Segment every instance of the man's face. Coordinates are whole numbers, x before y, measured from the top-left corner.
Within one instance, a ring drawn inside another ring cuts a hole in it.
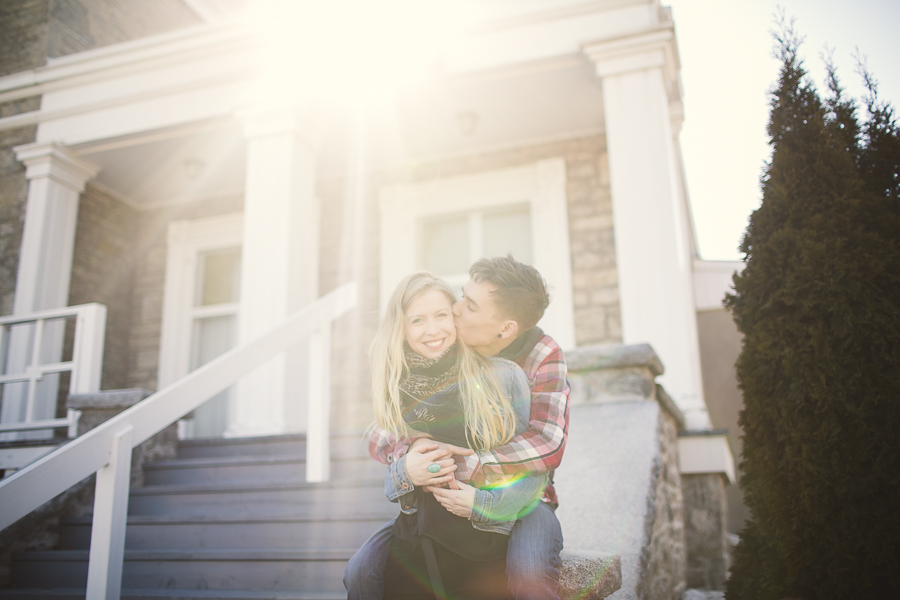
[[[498,313],[491,294],[498,287],[486,281],[478,282],[471,279],[463,287],[463,297],[453,305],[453,310],[458,336],[469,346],[483,354],[491,355],[489,347],[498,343],[498,335],[508,320],[501,317]]]

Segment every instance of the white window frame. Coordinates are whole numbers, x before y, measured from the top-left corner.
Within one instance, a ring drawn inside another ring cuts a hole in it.
[[[199,316],[220,316],[224,314],[237,314],[237,304],[194,308],[197,283],[197,268],[201,253],[243,245],[243,213],[201,219],[173,221],[168,226],[168,246],[161,331],[158,388],[162,389],[190,373],[192,344],[191,340],[194,319]]]
[[[531,218],[533,263],[550,287],[551,303],[539,325],[565,349],[575,347],[572,277],[566,197],[566,175],[564,158],[554,158],[517,167],[457,177],[383,187],[379,195],[381,219],[380,304],[382,313],[393,290],[403,277],[417,269],[417,225],[424,219],[470,211],[491,209],[512,205],[529,204]]]

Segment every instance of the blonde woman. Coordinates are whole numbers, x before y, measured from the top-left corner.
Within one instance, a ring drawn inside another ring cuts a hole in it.
[[[531,397],[528,381],[522,369],[509,360],[481,357],[458,339],[451,309],[456,296],[446,283],[423,271],[409,276],[400,283],[391,298],[371,348],[375,425],[395,436],[409,438],[427,437],[439,442],[476,450],[486,450],[505,443],[528,427]],[[493,483],[481,490],[453,480],[454,463],[425,443],[391,465],[384,484],[387,497],[400,503],[401,513],[388,531],[384,528],[366,544],[370,557],[374,547],[384,555],[379,565],[388,565],[390,551],[395,561],[412,570],[424,560],[432,586],[443,595],[441,570],[465,568],[466,561],[485,561],[504,558],[507,539],[517,515],[539,501],[547,481],[546,473]],[[374,573],[366,577],[345,578],[349,599],[386,597],[383,574]],[[449,502],[433,484],[445,480],[450,488],[468,490],[469,503]]]

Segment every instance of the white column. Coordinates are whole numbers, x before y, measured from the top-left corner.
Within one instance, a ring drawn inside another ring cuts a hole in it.
[[[70,148],[51,142],[27,144],[14,149],[19,160],[24,163],[29,184],[22,243],[20,254],[13,311],[16,315],[67,306],[68,300],[79,199],[87,181],[97,174],[99,167],[79,158]],[[31,354],[31,326],[14,327],[11,333],[8,372],[22,372]],[[25,419],[25,384],[5,385],[0,422],[17,422]],[[34,419],[54,418],[58,375],[45,377],[38,390],[39,395],[32,415]],[[61,355],[64,330],[61,323],[51,323],[44,329],[41,362],[55,362]],[[23,433],[14,435],[20,438],[37,436]],[[43,438],[50,431],[37,434]]]
[[[239,342],[243,343],[279,325],[287,316],[318,298],[319,203],[315,195],[315,153],[310,121],[294,105],[252,109],[240,114],[248,141],[245,199],[241,293],[238,320]],[[305,404],[303,386],[306,368],[306,351],[299,347],[268,363],[238,383],[231,428],[225,435],[241,436],[278,434],[305,430]]]
[[[681,117],[681,94],[674,31],[668,27],[590,46],[585,49],[602,81],[624,344],[649,342],[661,358],[666,370],[660,381],[685,414],[689,429],[709,427],[709,419],[703,397],[698,338],[692,284],[693,247],[691,218],[685,200],[677,135]]]

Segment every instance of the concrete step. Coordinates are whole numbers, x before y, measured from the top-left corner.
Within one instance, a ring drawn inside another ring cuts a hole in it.
[[[157,600],[161,599],[172,600],[347,600],[346,592],[328,592],[324,593],[300,591],[288,591],[206,590],[152,589],[123,589],[120,598],[124,600]],[[29,588],[27,589],[0,589],[0,598],[31,600],[86,600],[85,588],[68,588],[52,590]]]
[[[244,484],[258,485],[263,484],[305,481],[306,460],[293,456],[227,456],[163,461],[149,464],[144,467],[144,486],[183,484],[223,484],[227,485]],[[369,457],[334,459],[331,464],[331,477],[337,479],[347,478],[383,481],[386,467]]]
[[[126,548],[130,550],[165,549],[169,550],[234,549],[289,549],[300,550],[353,548],[358,547],[381,526],[400,512],[395,506],[385,500],[384,505],[393,511],[384,510],[379,513],[283,517],[250,517],[246,518],[146,516],[128,518],[126,533]],[[61,523],[60,550],[89,549],[91,536],[91,518],[67,518]]]
[[[198,550],[190,551],[168,550],[153,551],[125,550],[122,588],[170,590],[217,590],[284,591],[311,590],[321,594],[343,593],[342,577],[346,562],[356,549],[287,550]],[[27,552],[13,555],[10,588],[85,588],[87,582],[88,550],[60,550],[55,551]]]
[[[383,478],[378,481],[334,481],[327,483],[300,483],[260,485],[176,485],[135,488],[131,491],[128,510],[130,515],[204,515],[209,516],[236,515],[255,515],[262,516],[324,514],[328,511],[344,511],[366,507],[396,506],[385,498],[383,490]]]
[[[306,438],[305,434],[239,438],[208,438],[179,441],[178,458],[203,458],[231,456],[277,456],[290,455],[305,458]],[[329,449],[333,458],[355,458],[369,456],[367,443],[363,432],[332,433]]]

